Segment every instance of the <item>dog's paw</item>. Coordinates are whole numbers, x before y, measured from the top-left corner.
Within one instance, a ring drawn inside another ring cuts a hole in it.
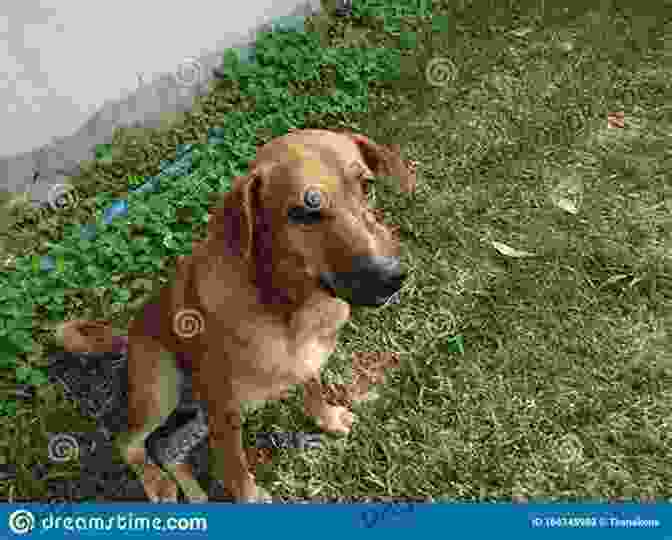
[[[257,485],[254,480],[254,476],[250,474],[249,477],[249,482],[237,489],[233,489],[230,491],[236,491],[234,498],[237,503],[268,503],[272,502],[272,497],[265,489]]]
[[[335,434],[344,435],[349,434],[357,417],[349,410],[342,406],[327,406],[322,411],[319,417],[316,418],[316,422],[321,429],[327,432]]]
[[[244,502],[257,503],[272,503],[272,496],[263,488],[259,486],[256,486],[256,490],[257,492],[254,497],[249,500]]]
[[[189,504],[193,504],[208,503],[209,501],[208,495],[206,494],[189,495],[185,494],[186,499]]]
[[[178,488],[175,482],[166,478],[162,478],[152,481],[151,483],[143,482],[146,494],[151,503],[178,503]]]

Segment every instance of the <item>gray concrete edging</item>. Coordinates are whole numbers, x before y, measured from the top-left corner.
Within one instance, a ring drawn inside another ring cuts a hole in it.
[[[49,192],[55,185],[68,183],[68,177],[79,174],[79,162],[93,159],[96,145],[110,143],[115,128],[131,126],[142,127],[157,127],[161,116],[167,113],[183,112],[190,109],[196,97],[204,94],[213,78],[213,69],[221,65],[223,51],[232,48],[245,47],[254,42],[256,34],[274,20],[277,16],[264,18],[263,22],[249,30],[247,37],[226,44],[201,56],[183,61],[173,73],[164,74],[149,83],[140,84],[135,92],[122,99],[110,100],[84,122],[82,126],[69,136],[54,136],[52,142],[29,151],[14,155],[0,157],[0,189],[19,195],[24,192],[33,205],[42,205],[48,202]],[[285,0],[286,16],[310,16],[320,12],[320,0]],[[9,134],[6,126],[1,130]]]

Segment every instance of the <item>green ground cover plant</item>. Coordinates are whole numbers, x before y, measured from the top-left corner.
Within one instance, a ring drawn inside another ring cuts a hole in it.
[[[28,383],[38,386],[34,400],[2,402],[0,457],[17,466],[17,478],[0,483],[0,498],[39,497],[45,485],[30,474],[35,464],[47,462],[46,432],[92,430],[92,419],[82,418],[57,387],[47,384],[44,367],[57,323],[73,317],[110,318],[123,329],[134,309],[169,275],[172,262],[204,232],[208,203],[245,169],[257,146],[294,127],[351,128],[382,142],[397,142],[418,166],[418,193],[411,198],[383,188],[375,198],[400,233],[411,274],[401,303],[378,311],[356,311],[324,376],[331,381],[348,380],[352,352],[398,351],[402,362],[377,389],[377,398],[357,405],[358,423],[348,440],[331,440],[318,451],[284,451],[268,466],[257,469],[258,482],[285,500],[316,498],[357,501],[384,496],[437,500],[541,500],[672,499],[672,339],[672,212],[671,155],[672,19],[665,3],[587,2],[567,8],[566,3],[361,0],[349,19],[323,14],[306,20],[306,32],[273,32],[259,39],[255,63],[243,63],[229,53],[222,68],[225,76],[188,113],[167,119],[161,130],[119,129],[102,158],[84,165],[81,176],[72,179],[71,203],[58,210],[33,209],[9,199],[1,216],[2,255],[13,259],[0,275],[0,386]],[[249,413],[245,432],[314,431],[295,395]],[[153,177],[183,144],[193,144],[191,168],[162,182],[156,193],[128,193],[140,177]],[[63,257],[62,272],[35,272],[32,256],[48,253]],[[101,212],[120,196],[128,199],[129,213],[102,227]],[[93,241],[81,240],[80,226],[95,221],[104,231]],[[52,474],[76,478],[76,464],[65,464]]]

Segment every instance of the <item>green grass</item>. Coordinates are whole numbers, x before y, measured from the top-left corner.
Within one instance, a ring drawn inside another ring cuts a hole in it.
[[[190,112],[159,131],[121,129],[115,136],[112,161],[90,163],[76,180],[78,204],[55,213],[18,208],[6,215],[5,252],[24,256],[44,251],[47,240],[68,248],[65,272],[59,277],[32,274],[25,265],[2,275],[0,286],[0,335],[7,333],[22,352],[3,364],[2,384],[40,378],[55,323],[76,316],[106,316],[122,325],[178,254],[188,252],[192,237],[202,233],[210,193],[227,188],[229,176],[243,170],[255,147],[291,127],[350,127],[380,142],[400,142],[407,158],[419,161],[419,191],[414,197],[376,193],[392,222],[399,225],[411,277],[402,302],[379,311],[356,310],[324,377],[347,380],[350,353],[375,350],[401,352],[402,363],[378,390],[378,399],[357,405],[358,423],[348,440],[332,440],[320,451],[286,451],[257,472],[259,481],[275,495],[289,499],[320,498],[355,500],[387,496],[440,500],[584,500],[672,498],[672,338],[672,183],[672,109],[664,96],[672,85],[670,6],[648,2],[586,2],[564,9],[566,3],[500,2],[433,2],[431,17],[426,2],[368,0],[356,3],[356,17],[345,21],[321,15],[308,24],[313,33],[268,39],[264,72],[238,82],[220,83]],[[46,462],[46,431],[85,431],[92,421],[80,418],[58,389],[42,384],[32,405],[19,401],[13,414],[2,417],[4,456],[20,468],[16,481],[0,482],[0,498],[38,497],[45,485],[30,478],[31,466]],[[172,158],[179,142],[204,143],[210,126],[226,127],[225,143],[216,148],[200,145],[197,171],[164,187],[159,194],[138,199],[128,219],[119,219],[94,246],[78,245],[71,227],[92,219],[106,203],[128,190],[128,176],[156,174],[159,161]],[[249,414],[245,431],[315,431],[302,414],[298,393],[287,401],[270,404]],[[435,58],[449,59],[457,71],[443,86],[429,85],[425,68]],[[625,129],[607,129],[607,113],[625,111]],[[450,352],[449,338],[462,335],[464,354]],[[64,476],[77,477],[76,466],[53,468]]]

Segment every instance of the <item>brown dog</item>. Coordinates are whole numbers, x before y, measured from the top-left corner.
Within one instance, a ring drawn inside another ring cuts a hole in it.
[[[207,405],[211,470],[240,502],[268,500],[249,473],[241,438],[241,403],[274,398],[293,385],[305,384],[305,409],[325,431],[347,435],[355,418],[346,408],[325,403],[319,371],[335,347],[337,332],[350,316],[350,305],[381,306],[400,290],[405,277],[398,258],[398,245],[389,230],[375,218],[367,202],[367,185],[376,175],[397,176],[404,192],[415,188],[415,177],[399,158],[398,147],[384,147],[359,134],[318,130],[299,130],[275,139],[260,148],[247,176],[234,179],[232,188],[212,214],[205,241],[195,244],[192,255],[179,259],[175,279],[154,298],[131,323],[128,334],[129,431],[120,442],[126,461],[140,473],[146,493],[151,501],[176,501],[179,483],[189,501],[207,500],[188,463],[170,465],[171,478],[147,459],[143,440],[165,420],[177,405],[180,368],[192,371],[194,397]],[[71,350],[103,350],[113,342],[95,322],[90,323],[91,337],[86,338],[85,322],[75,321],[76,325],[64,326],[64,341]]]

